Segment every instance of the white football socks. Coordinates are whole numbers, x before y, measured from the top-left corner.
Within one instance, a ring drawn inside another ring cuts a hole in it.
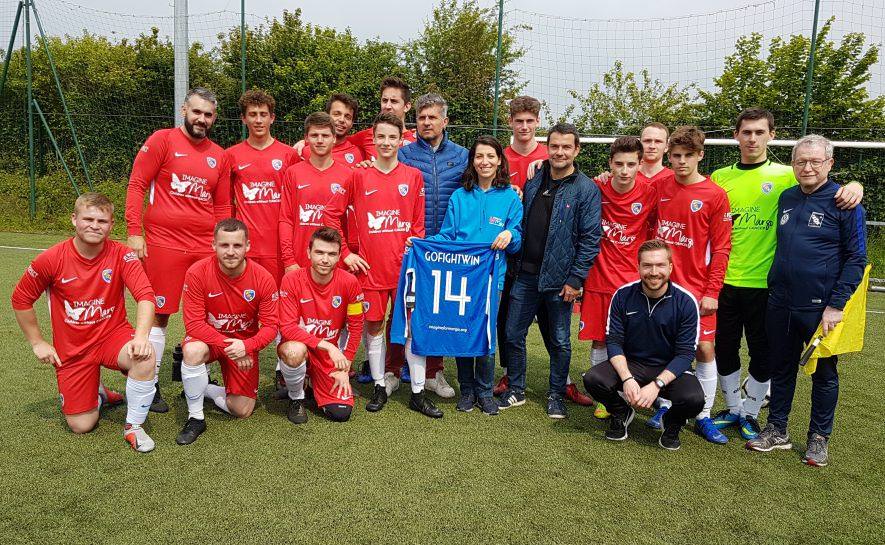
[[[143,424],[147,417],[155,391],[155,385],[153,379],[145,381],[141,381],[128,377],[126,381],[126,392],[127,408],[126,423],[129,424],[139,426]]]
[[[420,393],[424,390],[426,378],[426,357],[418,355],[412,353],[411,346],[412,341],[410,337],[406,342],[405,353],[411,379],[411,389],[413,393]]]
[[[741,414],[743,401],[741,397],[740,386],[740,369],[728,375],[718,375],[720,389],[722,393],[727,410],[731,413],[737,415]]]
[[[206,385],[205,396],[208,396],[218,408],[230,415],[230,411],[227,405],[226,400],[227,395],[225,387],[211,383]]]
[[[160,370],[161,364],[166,342],[166,327],[161,327],[153,326],[150,330],[148,338],[149,341],[152,345],[155,357],[155,376],[153,380],[153,384],[157,384],[159,380]]]
[[[191,365],[185,362],[181,369],[183,387],[188,407],[189,418],[204,420],[203,403],[206,390],[209,383],[208,371],[205,364]]]
[[[281,365],[281,371],[285,380],[289,399],[294,400],[304,399],[305,395],[304,388],[304,383],[307,365],[306,363],[302,363],[299,367],[291,367],[285,364]]]
[[[281,367],[283,364],[281,359],[278,355],[277,358],[275,370],[276,371],[281,371]],[[275,341],[275,347],[279,347],[282,337],[281,339],[281,335],[278,331]]]
[[[701,386],[704,393],[704,406],[701,412],[697,415],[697,419],[709,418],[711,414],[711,410],[714,404],[717,384],[717,368],[715,358],[709,362],[696,362],[695,374]]]
[[[749,416],[757,418],[769,389],[770,381],[760,382],[750,375],[747,382],[746,387],[747,396],[743,403],[740,414],[745,417]]]
[[[601,348],[591,348],[591,366],[595,366],[605,362],[609,359],[606,346]]]
[[[385,357],[386,351],[384,332],[376,336],[367,335],[366,352],[372,378],[376,385],[384,386]]]

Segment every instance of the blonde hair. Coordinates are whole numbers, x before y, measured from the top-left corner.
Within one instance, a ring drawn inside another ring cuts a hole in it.
[[[106,195],[95,192],[88,192],[82,194],[75,200],[74,207],[74,213],[77,214],[82,210],[89,207],[94,207],[113,216],[114,210],[113,202]]]

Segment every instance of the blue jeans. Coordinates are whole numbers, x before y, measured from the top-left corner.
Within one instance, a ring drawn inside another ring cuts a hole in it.
[[[492,397],[492,393],[494,377],[494,359],[490,356],[483,356],[481,357],[456,357],[457,373],[460,389],[462,395],[473,394],[478,398],[485,397]]]
[[[538,276],[520,272],[510,292],[508,318],[506,329],[507,364],[510,389],[521,394],[525,391],[527,362],[526,341],[528,330],[536,314],[541,320],[544,315],[541,310],[546,310],[546,319],[549,332],[549,344],[547,348],[550,359],[549,394],[564,395],[571,357],[570,326],[572,303],[565,302],[557,291],[538,292]]]
[[[810,340],[821,320],[822,312],[799,312],[773,307],[769,305],[767,311],[765,322],[770,349],[771,391],[768,422],[785,433],[796,387],[798,365],[804,345]],[[811,376],[812,383],[809,434],[816,433],[827,437],[831,434],[838,397],[839,381],[836,367],[837,357],[819,358],[816,370]]]

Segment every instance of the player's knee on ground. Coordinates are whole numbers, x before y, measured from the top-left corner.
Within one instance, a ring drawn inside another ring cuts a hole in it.
[[[190,342],[182,346],[183,360],[184,364],[193,364],[198,365],[204,363],[208,355],[209,351],[208,346],[204,343],[198,341],[196,342]]]
[[[277,352],[282,362],[289,367],[298,367],[304,363],[307,357],[307,348],[303,343],[292,341],[287,341],[279,346]]]
[[[71,431],[76,434],[84,434],[93,431],[97,425],[99,417],[99,413],[98,408],[85,413],[81,413],[73,415],[65,415],[66,422]]]
[[[322,406],[322,410],[325,416],[330,420],[336,422],[344,422],[348,421],[352,413],[352,407],[348,405],[338,404],[330,404]]]
[[[234,416],[238,418],[247,418],[253,413],[255,405],[255,399],[243,396],[228,395],[226,400],[229,411]]]

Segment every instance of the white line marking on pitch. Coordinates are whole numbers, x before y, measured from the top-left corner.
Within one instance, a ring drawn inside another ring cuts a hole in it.
[[[0,249],[24,250],[27,251],[44,251],[47,249],[45,248],[40,248],[24,247],[8,246],[0,245]]]

